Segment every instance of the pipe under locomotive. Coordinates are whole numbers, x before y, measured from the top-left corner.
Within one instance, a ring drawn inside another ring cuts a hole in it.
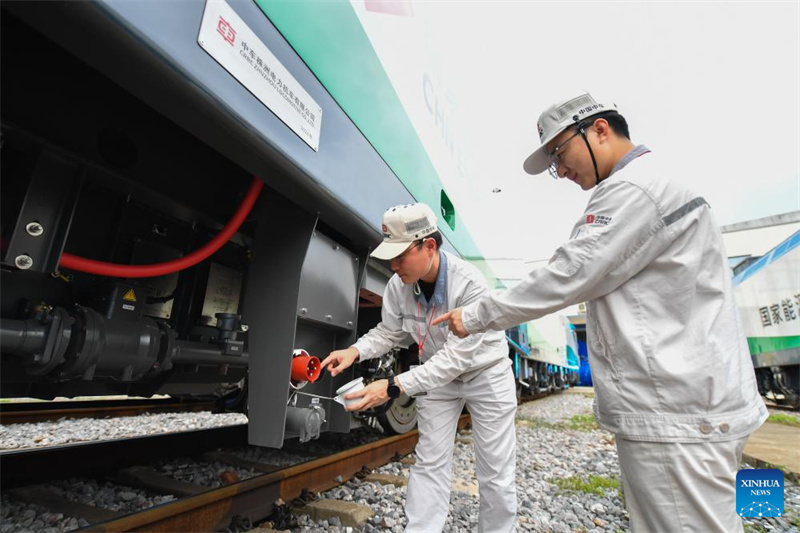
[[[312,438],[325,431],[348,432],[352,416],[327,398],[354,373],[305,384],[301,395],[290,375],[296,347],[322,357],[348,344],[379,320],[380,296],[390,273],[378,263],[367,266],[369,249],[380,237],[375,228],[385,205],[415,200],[261,12],[250,2],[229,3],[321,107],[326,129],[317,150],[313,150],[197,45],[197,24],[173,25],[170,20],[201,20],[205,3],[64,2],[38,6],[23,2],[3,2],[2,25],[2,50],[2,271],[0,293],[3,396],[47,398],[95,394],[217,396],[226,407],[248,411],[252,444],[279,447],[288,437]],[[404,430],[414,406],[397,405],[392,423],[396,430]]]

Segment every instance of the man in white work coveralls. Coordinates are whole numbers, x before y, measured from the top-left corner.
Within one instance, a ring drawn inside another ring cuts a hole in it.
[[[411,468],[406,498],[407,532],[433,532],[442,530],[448,514],[451,488],[452,460],[457,422],[465,403],[470,412],[474,438],[480,501],[478,530],[485,532],[514,532],[516,521],[515,461],[516,457],[515,415],[517,402],[507,343],[503,331],[492,331],[462,339],[450,334],[445,326],[431,327],[432,320],[440,314],[475,301],[488,292],[486,280],[476,268],[458,257],[440,250],[442,240],[433,211],[424,203],[391,207],[383,216],[383,241],[371,255],[379,259],[388,260],[394,273],[384,292],[381,322],[349,348],[332,352],[322,363],[335,376],[358,360],[365,360],[381,356],[411,336],[419,348],[420,365],[389,380],[378,380],[346,398],[363,398],[347,410],[363,410],[381,404],[403,392],[417,400],[419,439],[416,449],[416,462]]]
[[[549,169],[551,176],[565,178],[592,192],[588,205],[574,226],[570,240],[556,250],[547,265],[532,272],[511,290],[494,292],[443,317],[458,336],[504,329],[581,302],[587,302],[587,341],[596,395],[595,413],[600,426],[616,434],[625,500],[634,532],[731,532],[743,530],[735,506],[735,478],[746,439],[769,415],[758,392],[747,344],[731,291],[731,276],[719,231],[706,200],[669,179],[658,155],[629,140],[628,126],[613,103],[598,101],[585,92],[549,107],[539,118],[538,131],[542,146],[526,159],[523,169],[534,175]]]

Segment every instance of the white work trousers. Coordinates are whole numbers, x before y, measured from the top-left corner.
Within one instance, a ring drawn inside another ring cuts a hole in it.
[[[693,443],[662,443],[633,441],[617,437],[616,441],[619,457],[625,501],[633,533],[686,533],[690,532],[715,533],[733,533],[743,531],[742,519],[736,513],[736,489],[735,480],[744,447],[749,437],[723,442]]]
[[[471,416],[476,457],[476,474],[479,484],[480,502],[478,532],[513,532],[516,524],[516,494],[515,473],[516,451],[515,416],[517,404],[514,378],[509,365],[499,364],[487,369],[467,383],[457,380],[417,397],[419,440],[416,447],[416,462],[411,468],[406,500],[407,533],[433,533],[442,531],[448,514],[452,480],[452,460],[457,422],[465,403]]]

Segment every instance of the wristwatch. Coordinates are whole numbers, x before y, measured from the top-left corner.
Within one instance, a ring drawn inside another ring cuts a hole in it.
[[[391,399],[397,399],[400,395],[400,389],[395,383],[395,377],[391,375],[388,379],[387,395]]]

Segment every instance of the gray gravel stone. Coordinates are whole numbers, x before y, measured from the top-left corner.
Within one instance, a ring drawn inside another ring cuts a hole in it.
[[[576,416],[591,414],[591,399],[581,395],[563,394],[523,405],[519,407],[517,475],[518,505],[518,531],[553,532],[588,531],[629,531],[628,519],[617,488],[605,489],[596,494],[565,489],[558,484],[573,477],[587,481],[589,476],[617,478],[619,470],[613,436],[599,429],[566,429],[562,424]],[[13,449],[170,432],[242,423],[247,421],[243,415],[202,413],[168,413],[100,420],[78,419],[44,423],[0,426],[0,449]],[[322,496],[369,505],[376,514],[357,532],[402,531],[407,522],[404,511],[405,488],[354,479]],[[152,495],[140,490],[87,480],[72,479],[53,486],[69,499],[118,511],[131,512],[170,500],[171,496]],[[51,512],[38,506],[21,503],[3,495],[0,504],[0,533],[31,531],[57,533],[87,526],[86,521]],[[321,440],[299,446],[289,446],[280,451],[246,446],[235,452],[243,458],[283,466],[300,463],[341,448],[341,437],[324,436]],[[163,472],[182,480],[209,486],[218,486],[220,472],[233,470],[243,480],[258,473],[228,465],[200,463],[184,459],[160,464]],[[452,492],[450,511],[444,530],[448,533],[477,531],[478,496],[462,490]],[[785,490],[785,516],[771,519],[744,519],[745,528],[752,531],[766,530],[784,533],[800,533],[792,523],[800,510],[800,486],[787,482]],[[476,483],[474,446],[471,431],[464,431],[455,446],[453,479],[465,486]],[[340,532],[348,530],[335,520],[317,523],[302,515],[293,531],[307,533]],[[408,464],[395,462],[378,469],[376,473],[408,477]],[[366,432],[355,437],[366,444],[380,437],[376,433]]]
[[[598,489],[598,493],[563,488],[567,481],[577,479],[587,482],[590,476],[608,479],[618,479],[619,467],[613,435],[582,423],[575,424],[582,429],[569,429],[578,414],[578,422],[590,420],[592,399],[578,394],[561,394],[519,406],[517,433],[518,442],[517,459],[518,531],[565,533],[576,531],[591,533],[630,531],[628,516],[617,488]],[[407,522],[403,509],[406,487],[382,486],[369,482],[351,481],[321,496],[327,498],[344,493],[371,506],[376,515],[363,527],[353,531],[402,531]],[[472,532],[477,530],[479,497],[463,491],[453,491],[451,495],[450,512],[443,531],[447,533]],[[787,482],[785,499],[786,515],[768,522],[745,518],[744,523],[752,531],[768,530],[783,533],[800,533],[791,521],[796,520],[800,509],[800,486]],[[472,444],[457,443],[454,450],[454,479],[466,484],[477,482],[474,471],[474,448]],[[375,472],[408,476],[407,466],[397,461],[379,469]],[[322,533],[324,527],[311,521],[299,523],[292,531],[302,533]],[[472,433],[464,432],[462,438]]]
[[[84,418],[72,419],[63,418],[53,422],[25,423],[4,425],[0,426],[0,449],[16,449],[48,446],[71,443],[101,440],[106,440],[175,432],[248,423],[244,414],[229,413],[193,412],[191,413],[162,413],[144,414],[136,416],[101,419]]]
[[[18,533],[34,531],[45,533],[58,533],[89,525],[85,520],[79,520],[72,517],[66,517],[60,513],[52,513],[37,505],[20,502],[12,499],[3,494],[0,498],[0,509],[2,509],[0,524],[0,533]]]

